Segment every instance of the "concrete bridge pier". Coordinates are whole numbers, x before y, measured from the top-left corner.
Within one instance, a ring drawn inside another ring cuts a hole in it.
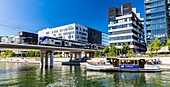
[[[73,55],[70,51],[70,61],[72,61]]]
[[[41,68],[43,68],[44,64],[44,52],[42,50],[40,55],[41,59]]]
[[[46,51],[45,54],[45,69],[49,68],[48,67],[48,51]]]
[[[48,66],[48,59],[50,54],[50,67],[53,67],[53,61],[54,63],[53,58],[53,56],[54,52],[52,51],[46,51],[45,54],[45,67],[47,70]]]
[[[52,50],[50,53],[50,67],[53,67],[53,61],[54,63],[53,58],[54,52]]]

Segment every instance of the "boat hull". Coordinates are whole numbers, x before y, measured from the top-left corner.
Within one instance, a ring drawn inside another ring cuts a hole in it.
[[[104,71],[109,72],[107,71],[116,72],[161,72],[161,70],[159,69],[118,69],[114,68],[112,69],[100,69],[100,71]]]
[[[106,67],[102,66],[104,67],[100,66],[87,66],[86,69],[90,71],[96,71],[109,72],[161,72],[161,70],[159,69],[139,69],[141,68],[137,69],[130,69],[118,68],[110,67]]]

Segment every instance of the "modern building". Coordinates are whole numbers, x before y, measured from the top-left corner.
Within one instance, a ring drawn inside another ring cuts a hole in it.
[[[38,34],[31,33],[27,32],[19,32],[18,34],[19,38],[20,42],[19,40],[20,44],[38,44]]]
[[[102,32],[94,29],[93,28],[89,28],[88,26],[88,43],[93,44],[102,44]]]
[[[92,28],[78,24],[74,23],[72,24],[70,24],[58,27],[52,28],[49,29],[49,28],[43,30],[38,32],[38,36],[41,37],[45,36],[59,38],[68,40],[72,40],[77,41],[82,43],[93,44],[97,44],[102,45],[102,32]],[[107,44],[106,39],[104,44]]]
[[[146,46],[144,38],[144,26],[142,22],[140,17],[140,13],[136,13],[136,8],[132,8],[132,4],[130,3],[126,3],[121,6],[121,8],[119,8],[113,7],[108,9],[108,19],[109,23],[108,28],[109,26],[109,33],[110,31],[111,35],[109,35],[109,43],[111,44],[115,44],[116,47],[120,49],[120,47],[121,49],[123,44],[127,43],[131,49],[133,49],[134,52],[137,53],[141,52],[146,51]]]
[[[110,45],[109,42],[109,34],[105,33],[102,33],[102,45],[105,46],[109,46]]]
[[[146,23],[146,41],[147,45],[151,44],[155,38],[161,39],[160,40],[161,42],[165,44],[167,39],[170,35],[170,0],[145,0],[145,7]]]
[[[19,36],[16,36],[13,35],[9,36],[1,36],[0,38],[0,42],[9,43],[19,43]]]
[[[1,42],[6,43],[10,43],[9,37],[7,36],[1,36]]]
[[[68,40],[72,40],[84,43],[87,43],[88,41],[88,28],[84,26],[77,24],[74,23],[72,24],[62,26],[49,29],[49,28],[43,30],[38,32],[38,36],[41,37],[45,36],[59,38]]]

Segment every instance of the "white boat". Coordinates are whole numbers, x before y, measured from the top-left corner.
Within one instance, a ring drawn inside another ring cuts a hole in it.
[[[100,71],[101,69],[112,68],[114,67],[110,65],[93,65],[87,64],[86,67],[87,70]]]
[[[158,65],[151,64],[147,64],[145,61],[145,59],[141,59],[129,58],[113,58],[111,59],[110,60],[110,65],[92,65],[88,64],[86,68],[88,70],[103,71],[108,71],[123,72],[161,72],[161,71]]]

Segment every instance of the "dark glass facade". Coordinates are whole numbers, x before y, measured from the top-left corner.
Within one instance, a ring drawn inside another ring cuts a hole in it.
[[[169,25],[169,19],[168,4],[168,0],[145,0],[145,6],[146,22],[146,39],[147,45],[151,44],[155,38],[156,38],[160,39],[162,43],[166,44],[166,41],[170,34],[169,29],[170,28]]]
[[[20,44],[35,44],[35,46],[38,42],[38,34],[31,33],[27,32],[20,32],[18,33],[20,40]]]
[[[99,31],[88,27],[88,43],[93,44],[102,44],[102,32]]]

